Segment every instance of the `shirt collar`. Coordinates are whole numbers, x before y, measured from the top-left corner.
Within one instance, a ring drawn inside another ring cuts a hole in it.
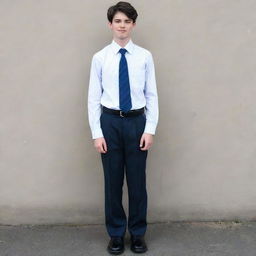
[[[130,39],[126,45],[124,45],[126,46],[122,48],[125,48],[131,55],[132,53],[134,48],[134,44],[131,39]],[[113,40],[111,44],[111,46],[113,50],[113,51],[116,55],[122,47],[117,43]]]

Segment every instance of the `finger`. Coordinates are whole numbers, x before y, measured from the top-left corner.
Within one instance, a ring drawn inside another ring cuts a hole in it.
[[[148,151],[151,146],[151,144],[149,142],[146,147],[146,151],[147,149]]]
[[[103,143],[99,144],[98,143],[97,150],[99,153],[103,153],[103,149],[102,144]]]
[[[102,153],[102,149],[100,145],[99,147],[98,145],[97,150],[99,153]]]
[[[105,139],[102,144],[103,150],[105,154],[107,151],[107,147]]]
[[[104,153],[104,150],[102,142],[99,146],[99,151],[100,153]]]
[[[152,141],[150,140],[145,140],[145,147],[144,145],[143,150],[148,150],[152,145]]]
[[[143,134],[140,140],[140,146],[142,149],[144,142],[145,138],[144,138]]]
[[[148,148],[148,143],[146,141],[144,147],[141,148],[141,150],[147,150]]]
[[[142,150],[147,150],[148,143],[146,139],[144,139],[141,149]]]

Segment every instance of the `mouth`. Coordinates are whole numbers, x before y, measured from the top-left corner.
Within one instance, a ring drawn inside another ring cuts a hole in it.
[[[124,30],[119,30],[119,32],[127,32]]]

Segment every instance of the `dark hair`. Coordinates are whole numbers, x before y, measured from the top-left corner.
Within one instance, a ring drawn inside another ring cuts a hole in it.
[[[110,23],[112,23],[114,15],[118,12],[121,12],[125,14],[128,18],[132,19],[135,24],[136,20],[136,19],[138,15],[136,10],[135,9],[130,3],[126,2],[119,1],[116,5],[109,7],[108,11],[107,12],[107,17]]]

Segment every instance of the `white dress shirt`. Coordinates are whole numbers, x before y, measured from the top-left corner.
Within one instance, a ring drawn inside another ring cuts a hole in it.
[[[121,56],[118,49],[123,48],[113,40],[111,44],[108,45],[93,55],[91,66],[90,75],[88,94],[88,117],[92,135],[92,138],[95,139],[103,136],[102,130],[100,124],[100,117],[102,110],[102,105],[108,108],[120,110],[119,105],[119,63]],[[158,98],[155,75],[155,70],[152,55],[149,51],[133,43],[131,38],[124,48],[128,51],[125,55],[127,61],[132,105],[131,110],[145,107],[146,123],[144,133],[155,134],[158,121],[159,112],[158,105]]]

